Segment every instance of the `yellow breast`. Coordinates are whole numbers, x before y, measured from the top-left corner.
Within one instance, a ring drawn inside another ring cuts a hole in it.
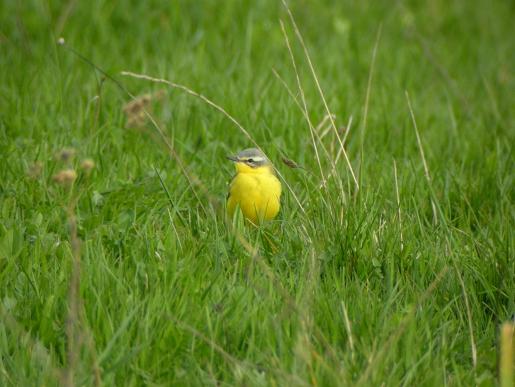
[[[227,206],[229,216],[232,217],[236,209],[240,208],[245,218],[256,224],[264,220],[268,220],[272,219],[278,214],[280,207],[281,184],[270,167],[250,168],[237,168],[238,172],[231,184]]]

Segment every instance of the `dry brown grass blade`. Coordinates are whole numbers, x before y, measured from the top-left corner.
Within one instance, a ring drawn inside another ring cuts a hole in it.
[[[272,68],[272,72],[274,75],[281,83],[286,90],[297,106],[301,111],[304,115],[304,110],[297,97],[293,92],[286,82],[279,74],[275,68]]]
[[[333,168],[330,172],[327,177],[328,179],[332,177],[336,172],[336,166],[342,154],[343,154],[342,149],[345,149],[340,147],[336,156]],[[353,120],[353,116],[350,116],[347,125],[343,140],[342,141],[342,142],[345,147],[345,142],[347,138],[351,128]]]
[[[319,137],[321,141],[331,130],[332,132],[332,128],[330,124],[326,127],[327,122],[329,119],[329,115],[326,114],[322,120],[320,122],[315,129],[315,133],[320,133]],[[335,114],[334,116],[333,114],[333,119],[336,118]],[[321,129],[325,127],[324,131]]]
[[[272,68],[272,72],[285,88],[290,96],[294,101],[296,105],[300,110],[307,121],[308,125],[311,125],[311,121],[307,113],[302,106],[293,92],[289,87],[282,77],[278,74],[276,70]],[[320,128],[324,125],[329,118],[326,114],[321,122],[312,131],[310,126],[310,132],[314,135],[320,144],[325,154],[330,161],[334,170],[336,162],[338,161],[334,161],[329,152],[325,146],[322,141],[322,135],[319,135]],[[319,160],[317,156],[317,160],[319,163],[319,167],[321,168]],[[322,179],[323,177],[323,172],[321,171]],[[315,146],[314,142],[313,144],[314,148]]]
[[[284,0],[282,0],[283,4],[286,9],[290,19],[296,35],[303,49],[310,69],[314,80],[327,113],[329,116],[333,129],[343,153],[345,159],[348,167],[353,179],[357,190],[359,190],[359,183],[357,179],[349,159],[347,153],[344,148],[344,146],[339,134],[331,112],[329,108],[324,94],[317,76],[310,56],[299,29],[296,23],[293,15],[290,9]]]
[[[297,86],[301,97],[302,105],[302,109],[308,125],[311,137],[312,144],[315,152],[315,155],[320,172],[321,177],[324,184],[325,185],[326,178],[325,178],[322,165],[321,163],[317,145],[315,139],[314,131],[315,131],[314,127],[309,116],[305,95],[301,83],[299,74],[297,68],[296,62],[292,51],[291,46],[282,21],[280,21],[280,25],[291,60],[294,71],[296,76]]]
[[[327,113],[315,129],[309,115],[307,104],[303,87],[302,86],[295,59],[288,36],[284,27],[284,23],[280,20],[280,25],[296,77],[297,86],[301,97],[302,106],[287,84],[273,68],[272,70],[275,76],[279,79],[301,111],[307,122],[310,133],[312,145],[314,150],[322,181],[319,187],[325,189],[328,177],[324,175],[324,168],[321,163],[320,157],[317,145],[317,140],[320,145],[327,159],[330,163],[332,168],[332,174],[335,171],[338,160],[333,158],[327,149],[322,140],[323,135],[320,135],[320,129],[328,119],[334,120],[334,114],[331,118]],[[345,198],[344,188],[342,182],[338,180],[342,198]]]
[[[203,95],[183,85],[172,82],[162,78],[157,78],[153,77],[143,74],[134,73],[129,71],[122,71],[120,75],[129,76],[135,78],[147,80],[156,83],[161,83],[183,91],[187,93],[200,99],[223,114],[239,128],[245,135],[255,146],[259,148],[259,145],[255,141],[247,130],[233,117],[223,108],[212,101]]]
[[[304,109],[293,92],[289,87],[282,77],[278,74],[276,70],[272,68],[272,72],[285,88],[290,96],[294,101],[296,105],[300,110],[308,122],[311,123],[310,119],[307,112]],[[324,145],[322,141],[323,136],[319,135],[320,129],[326,122],[329,118],[326,114],[321,122],[315,127],[313,133],[319,142],[326,155],[332,163],[334,163],[327,149]]]
[[[354,341],[352,332],[350,318],[349,320],[347,309],[343,300],[342,299],[341,304],[344,317],[345,326],[347,331],[349,345],[351,352],[351,356],[354,357]]]

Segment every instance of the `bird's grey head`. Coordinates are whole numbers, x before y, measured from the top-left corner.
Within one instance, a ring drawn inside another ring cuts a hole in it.
[[[251,167],[255,168],[271,164],[270,162],[263,152],[256,148],[249,148],[240,152],[234,156],[228,156],[227,158],[235,162],[241,162],[246,164]]]

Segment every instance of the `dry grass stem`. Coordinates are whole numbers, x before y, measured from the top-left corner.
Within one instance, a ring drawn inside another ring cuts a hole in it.
[[[322,120],[320,122],[315,129],[315,132],[319,133],[322,128],[326,125],[330,117],[327,113]],[[325,135],[325,132],[328,130],[325,130],[320,136],[321,140]],[[336,119],[336,117],[333,113],[333,119]],[[328,129],[330,129],[330,126],[328,126]]]
[[[395,186],[396,198],[398,214],[399,225],[400,239],[400,247],[402,253],[404,246],[403,229],[402,220],[402,216],[400,202],[400,196],[399,191],[398,180],[397,167],[395,159],[393,160],[394,170],[394,178]]]
[[[455,264],[455,270],[457,274],[460,284],[465,302],[465,307],[467,315],[467,319],[469,331],[471,349],[472,357],[472,365],[475,370],[477,363],[477,350],[474,337],[472,318],[472,315],[469,303],[469,299],[468,299],[466,287],[459,270]]]
[[[272,72],[274,75],[280,82],[287,91],[288,93],[302,113],[305,114],[305,112],[297,97],[293,92],[286,82],[278,73],[275,69],[276,68],[272,68]]]
[[[343,153],[344,148],[340,147],[339,146],[338,151],[338,152],[335,158],[334,164],[332,169],[328,175],[328,179],[332,177],[336,172],[336,166]],[[346,128],[344,136],[342,142],[345,148],[345,142],[351,129],[353,120],[353,116],[350,116]]]
[[[313,125],[309,116],[306,99],[300,80],[299,74],[297,68],[296,62],[292,51],[291,46],[282,21],[280,21],[280,25],[291,60],[294,71],[295,72],[298,89],[301,97],[302,104],[302,108],[305,117],[307,121],[316,158],[322,180],[325,186],[326,179],[324,175],[323,168],[321,163],[317,145],[314,136],[314,129]]]
[[[139,74],[127,71],[122,71],[121,75],[133,77],[134,78],[143,79],[157,83],[161,83],[166,84],[174,88],[179,89],[185,92],[202,100],[209,105],[222,113],[238,127],[255,146],[259,148],[259,146],[251,136],[247,130],[235,119],[224,109],[207,98],[201,94],[196,92],[189,88],[185,86],[175,83],[169,81],[165,79],[157,78],[152,77],[144,74]]]
[[[513,387],[515,364],[514,352],[515,348],[514,333],[515,328],[513,322],[506,322],[501,326],[500,339],[500,350],[499,371],[500,387]]]
[[[309,125],[312,123],[308,115],[308,112],[304,110],[304,109],[292,91],[281,76],[278,74],[276,70],[272,68],[272,72],[278,79],[285,88],[291,97],[306,119]],[[313,130],[311,125],[310,128],[310,132],[313,140],[313,133],[319,142],[325,154],[334,167],[334,162],[331,157],[327,149],[324,145],[322,141],[322,137],[318,133],[322,124],[325,123],[328,118],[327,114],[320,124]],[[314,147],[317,145],[313,145]]]
[[[348,315],[347,309],[343,300],[341,302],[345,325],[347,332],[350,350],[351,350],[352,357],[354,357],[354,343],[353,336],[351,328],[351,324]]]
[[[347,164],[353,179],[357,190],[359,190],[359,184],[349,159],[344,147],[333,118],[333,116],[329,108],[317,76],[308,51],[301,34],[298,28],[292,13],[285,1],[283,0],[283,4],[286,9],[292,23],[294,30],[303,49],[312,74],[318,90],[322,100],[327,113],[329,117],[333,128],[341,148]]]
[[[430,174],[424,151],[420,137],[414,113],[409,96],[408,92],[405,91],[406,96],[408,105],[414,128],[416,134],[417,142],[423,165],[426,180],[430,189],[432,190],[432,183]],[[431,192],[431,203],[433,214],[433,221],[436,225],[438,222],[437,211],[435,203]]]

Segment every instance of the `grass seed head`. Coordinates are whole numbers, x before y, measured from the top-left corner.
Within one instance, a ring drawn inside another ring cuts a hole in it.
[[[58,184],[65,186],[71,186],[76,179],[77,178],[77,174],[75,170],[73,169],[64,169],[59,172],[53,176],[53,181],[57,183]]]
[[[152,99],[152,94],[145,94],[135,98],[131,101],[124,105],[123,110],[127,118],[126,127],[131,128],[140,128],[146,124],[147,118],[146,113],[150,108],[150,103]]]
[[[299,168],[302,169],[304,169],[299,165],[293,160],[289,159],[285,157],[282,157],[282,162],[290,168],[295,169]]]
[[[147,93],[139,96],[135,98],[131,101],[124,105],[123,110],[127,118],[126,127],[131,128],[140,128],[144,126],[148,119],[146,112],[151,112],[152,107],[151,103],[161,100],[165,96],[166,92],[165,90],[159,90],[153,94]]]
[[[63,148],[63,149],[58,152],[57,152],[55,156],[56,160],[64,162],[68,162],[72,161],[77,151],[73,148]]]
[[[84,172],[89,173],[95,166],[94,160],[87,158],[82,161],[80,165],[81,168]]]

